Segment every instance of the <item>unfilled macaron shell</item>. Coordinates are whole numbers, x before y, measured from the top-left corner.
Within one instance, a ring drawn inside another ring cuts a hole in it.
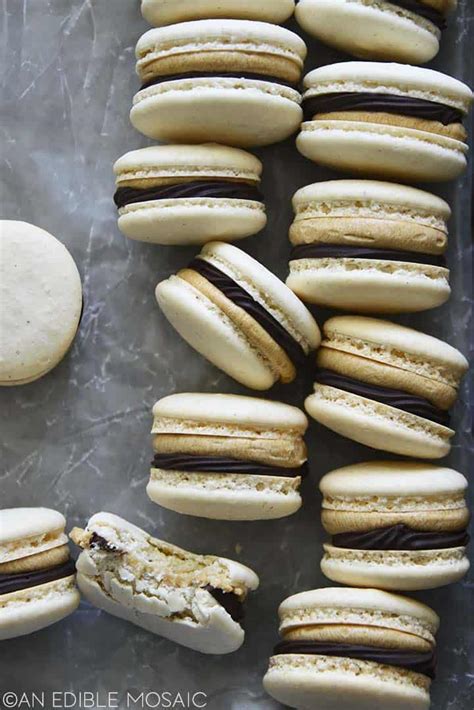
[[[158,26],[192,20],[216,18],[230,18],[280,23],[285,21],[292,15],[295,5],[295,0],[259,0],[256,4],[255,0],[221,0],[217,3],[210,0],[142,0],[142,12],[145,19],[151,24]]]

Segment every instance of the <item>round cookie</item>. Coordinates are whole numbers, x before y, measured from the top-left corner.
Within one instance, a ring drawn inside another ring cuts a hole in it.
[[[166,318],[189,344],[212,363],[242,384],[257,390],[266,390],[279,380],[285,383],[294,381],[297,366],[305,361],[307,354],[318,347],[320,340],[319,328],[310,313],[293,292],[261,264],[235,246],[219,242],[213,242],[206,245],[188,267],[158,284],[156,291],[157,301]]]
[[[281,23],[287,20],[293,13],[295,5],[295,0],[247,0],[221,0],[217,3],[210,0],[142,0],[142,14],[149,23],[155,26],[161,26],[185,21],[216,18],[229,19],[255,20],[273,23]]]
[[[15,508],[0,510],[0,640],[26,635],[39,630],[59,621],[73,612],[79,604],[80,597],[75,585],[75,564],[70,558],[67,537],[64,532],[66,521],[60,513],[46,508]]]
[[[429,689],[435,673],[435,637],[439,624],[439,618],[432,609],[414,600],[375,589],[325,588],[300,593],[286,599],[279,608],[281,642],[276,646],[264,679],[264,687],[271,696],[283,704],[302,710],[336,710],[346,707],[354,710],[428,710],[430,704]]]
[[[117,190],[114,197],[119,213],[118,227],[127,237],[141,241],[170,245],[199,244],[218,238],[224,241],[237,240],[259,232],[266,224],[265,206],[259,188],[263,164],[255,156],[242,150],[213,144],[200,145],[152,146],[127,153],[115,163],[114,170],[116,176]]]
[[[154,457],[147,492],[151,500],[167,508],[183,514],[221,520],[258,520],[279,518],[293,514],[300,508],[302,502],[299,490],[307,455],[303,437],[308,424],[306,417],[298,408],[281,403],[228,394],[180,393],[160,399],[153,407],[153,441]]]
[[[306,119],[297,140],[298,150],[306,157],[320,164],[357,174],[406,181],[423,181],[432,182],[450,180],[460,175],[466,169],[466,132],[462,124],[472,102],[472,93],[468,86],[450,76],[428,69],[399,64],[368,62],[343,62],[318,68],[307,75],[304,80],[303,106]]]
[[[362,59],[374,59],[405,62],[412,64],[421,64],[429,61],[438,53],[442,31],[446,25],[446,14],[456,6],[456,0],[300,0],[296,9],[296,19],[302,28],[325,43]]]
[[[373,448],[422,459],[441,458],[449,453],[454,432],[449,427],[448,411],[455,402],[460,381],[468,368],[468,363],[461,353],[441,340],[409,328],[387,321],[359,316],[337,316],[325,322],[323,341],[317,356],[315,391],[305,402],[306,411],[317,421],[342,435]]]
[[[449,273],[444,256],[447,244],[447,224],[451,211],[447,203],[435,195],[407,186],[368,180],[335,180],[312,184],[298,190],[293,199],[295,219],[289,233],[293,248],[290,258],[290,274],[286,283],[303,301],[329,307],[364,313],[395,313],[420,311],[442,305],[450,296]]]
[[[45,375],[63,359],[69,349],[76,334],[82,310],[82,288],[79,272],[70,254],[64,245],[46,231],[27,223],[16,221],[0,220],[0,301],[2,305],[0,309],[0,386],[11,386],[29,383]]]
[[[320,489],[323,495],[322,521],[326,531],[332,535],[331,543],[324,545],[325,553],[321,563],[322,572],[331,580],[360,587],[373,587],[392,590],[422,590],[446,585],[460,580],[470,567],[465,548],[469,541],[467,530],[470,515],[464,498],[468,483],[463,475],[451,469],[413,461],[376,461],[348,466],[328,473],[320,480]]]
[[[303,40],[289,30],[267,23],[231,19],[193,21],[150,30],[137,43],[137,71],[143,85],[135,96],[131,116],[132,125],[148,137],[168,142],[197,143],[212,141],[226,145],[247,146],[267,145],[283,140],[296,131],[302,120],[301,97],[297,89],[307,51]]]

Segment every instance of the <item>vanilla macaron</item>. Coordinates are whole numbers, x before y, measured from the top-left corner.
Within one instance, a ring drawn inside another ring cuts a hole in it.
[[[159,284],[156,289],[157,301],[166,318],[189,344],[212,363],[239,382],[253,389],[266,390],[278,381],[288,383],[294,380],[299,365],[303,363],[309,353],[317,348],[320,342],[319,328],[308,310],[292,291],[260,263],[233,245],[213,241],[204,246],[203,250],[188,266]]]
[[[207,518],[229,520],[258,520],[280,518],[295,513],[302,504],[299,488],[307,457],[306,447],[303,439],[308,423],[305,415],[298,408],[278,402],[227,394],[180,393],[168,396],[158,401],[153,408],[153,441],[154,457],[147,492],[152,501],[177,512]]]
[[[375,461],[343,467],[327,474],[319,481],[322,494],[322,524],[332,537],[331,542],[325,545],[321,569],[329,579],[348,585],[394,590],[419,590],[435,588],[459,581],[470,568],[465,548],[469,541],[467,529],[470,515],[464,499],[468,481],[462,474],[449,468],[411,461]]]
[[[200,0],[142,0],[142,14],[149,23],[156,26],[161,26],[185,21],[216,18],[225,19],[257,20],[272,23],[283,23],[293,14],[295,6],[295,0],[246,0]]]
[[[296,18],[302,28],[325,43],[362,59],[370,59],[406,62],[412,64],[422,64],[432,59],[439,51],[441,34],[446,26],[446,15],[456,7],[457,0],[299,0],[296,11]]]
[[[450,180],[460,175],[466,169],[466,131],[462,123],[472,103],[472,92],[465,84],[449,76],[433,70],[405,65],[373,62],[343,62],[315,69],[305,77],[303,103],[306,119],[297,140],[297,147],[303,155],[320,164],[361,175],[412,181],[439,181]]]
[[[21,221],[0,220],[0,386],[10,386],[27,384],[42,377],[59,364],[71,346],[78,328],[82,310],[82,288],[80,276],[74,260],[65,246],[48,232],[33,225]]]
[[[131,116],[132,125],[148,137],[169,142],[194,143],[213,141],[227,145],[248,146],[266,145],[283,140],[296,131],[302,121],[301,97],[297,89],[307,51],[303,40],[291,31],[268,23],[228,19],[221,19],[192,21],[154,29],[144,34],[136,46],[137,70],[143,85],[135,96]]]
[[[98,608],[174,642],[206,654],[225,654],[237,650],[243,643],[245,634],[240,622],[243,618],[245,601],[249,592],[258,588],[259,579],[251,569],[237,562],[216,556],[195,554],[153,537],[140,528],[113,514],[103,512],[92,515],[85,529],[74,528],[69,537],[83,549],[77,563],[77,583],[84,597]]]
[[[62,514],[53,509],[39,508],[13,508],[0,510],[0,640],[26,635],[35,632],[61,620],[75,611],[79,604],[80,597],[75,585],[75,565],[70,555],[65,529],[66,521]]]
[[[266,224],[265,206],[259,189],[263,165],[254,155],[239,149],[213,144],[198,145],[152,146],[127,153],[116,162],[114,167],[117,189],[114,199],[119,211],[118,227],[127,237],[141,241],[170,245],[199,244],[218,238],[224,241],[237,240],[259,232]]]
[[[395,313],[420,311],[442,305],[450,296],[449,273],[444,256],[447,245],[447,223],[451,214],[450,206],[437,196],[411,187],[369,180],[337,180],[311,184],[297,191],[293,199],[295,219],[289,232],[293,248],[290,258],[290,274],[286,283],[303,301],[334,308],[367,313]]]
[[[298,710],[427,710],[430,705],[430,686],[436,670],[436,644],[435,635],[439,627],[439,618],[432,609],[415,600],[375,589],[339,588],[323,588],[300,593],[286,599],[279,608],[281,642],[276,646],[264,679],[264,688],[276,700]]]
[[[441,458],[449,453],[454,432],[449,426],[449,410],[456,401],[460,382],[469,367],[465,357],[457,350],[443,341],[415,330],[387,321],[359,316],[337,316],[325,322],[323,341],[317,356],[317,367],[314,393],[307,398],[305,405],[308,412],[317,421],[342,435],[373,448],[422,459]]]

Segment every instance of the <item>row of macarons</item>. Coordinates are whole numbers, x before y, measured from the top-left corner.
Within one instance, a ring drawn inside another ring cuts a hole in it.
[[[211,555],[194,554],[156,538],[116,515],[101,512],[92,516],[84,529],[74,527],[69,536],[82,550],[76,563],[72,560],[65,531],[66,521],[61,513],[45,508],[15,508],[0,510],[0,639],[6,640],[36,632],[73,614],[80,602],[80,594],[97,608],[191,649],[208,654],[226,654],[237,650],[244,643],[243,614],[247,595],[259,587],[259,578],[251,569],[235,561]],[[341,699],[341,686],[350,698],[352,710],[375,710],[382,705],[389,710],[408,708],[426,710],[430,706],[429,691],[436,664],[436,634],[440,620],[434,611],[418,601],[381,590],[357,588],[326,588],[299,593],[286,599],[279,607],[281,641],[275,646],[263,684],[268,693],[281,702],[300,708],[334,708]]]

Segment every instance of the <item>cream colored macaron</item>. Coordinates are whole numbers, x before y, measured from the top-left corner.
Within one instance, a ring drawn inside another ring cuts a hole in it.
[[[303,301],[334,308],[364,313],[395,313],[420,311],[442,305],[450,296],[449,274],[443,254],[447,246],[447,224],[451,211],[447,203],[435,195],[407,186],[368,180],[336,180],[312,184],[298,190],[293,199],[295,219],[289,232],[293,248],[290,258],[290,274],[286,283]]]
[[[114,166],[117,188],[114,198],[119,211],[118,227],[128,238],[161,244],[202,244],[217,238],[226,241],[237,240],[259,232],[266,224],[265,208],[259,188],[263,164],[253,155],[240,149],[212,144],[197,145],[153,146],[126,153]]]
[[[321,563],[322,572],[331,580],[360,587],[374,587],[391,590],[421,590],[443,586],[460,580],[470,568],[465,548],[469,541],[468,531],[469,513],[465,500],[467,481],[463,475],[449,468],[410,461],[376,461],[347,466],[328,473],[320,480],[320,489],[323,496],[322,521],[326,531],[332,535],[331,543],[323,545],[325,553]]]
[[[281,23],[288,19],[293,13],[295,5],[295,0],[247,0],[220,0],[216,2],[212,0],[142,0],[142,12],[145,19],[152,25],[161,26],[185,21],[216,18],[225,19],[232,19],[255,20],[273,23]]]
[[[435,674],[436,656],[435,635],[439,626],[439,618],[433,610],[417,601],[375,589],[339,588],[325,588],[300,593],[286,599],[279,608],[281,642],[276,646],[264,679],[264,688],[275,699],[298,710],[391,710],[428,710],[430,703],[429,693],[431,681]]]
[[[446,15],[457,5],[456,0],[299,0],[296,11],[296,18],[302,28],[325,43],[362,59],[376,59],[421,64],[429,61],[438,53],[442,31],[446,25]]]
[[[49,233],[33,225],[21,221],[0,220],[0,386],[10,386],[27,384],[42,377],[59,364],[69,350],[78,329],[82,308],[82,289],[80,276],[74,260],[65,246]]]
[[[459,351],[442,341],[421,332],[387,321],[359,316],[338,316],[330,319],[325,323],[323,341],[317,356],[315,391],[305,402],[306,409],[317,421],[342,435],[373,448],[422,459],[441,458],[449,453],[454,432],[449,427],[448,411],[456,401],[459,384],[468,367],[467,361]]]
[[[308,424],[306,417],[298,408],[281,403],[248,397],[226,394],[182,393],[168,396],[158,401],[153,408],[153,441],[154,457],[147,492],[152,501],[177,512],[207,518],[229,520],[258,520],[280,518],[295,513],[301,506],[300,485],[307,454],[303,437]]]
[[[102,512],[92,516],[84,530],[76,528],[71,532],[71,539],[83,549],[77,563],[77,581],[82,594],[94,605],[111,614],[184,646],[208,654],[225,654],[237,650],[244,641],[244,630],[240,624],[243,614],[243,605],[249,592],[255,590],[259,583],[257,575],[249,568],[237,562],[216,556],[195,554],[153,537],[138,527],[115,515]]]
[[[405,65],[373,62],[343,62],[315,69],[305,77],[303,102],[306,119],[297,140],[297,147],[303,155],[320,164],[361,175],[412,181],[439,181],[450,180],[460,175],[466,169],[466,132],[462,123],[472,103],[472,92],[465,84],[449,76],[433,70]]]
[[[268,23],[228,19],[191,21],[151,30],[139,40],[137,47],[137,70],[143,86],[135,96],[131,116],[132,125],[148,137],[169,142],[194,143],[213,141],[227,145],[246,146],[266,145],[283,140],[296,131],[302,120],[301,97],[297,89],[306,55],[306,47],[302,39],[289,30]]]
[[[0,510],[0,640],[27,635],[58,622],[75,611],[81,599],[75,585],[75,565],[70,556],[67,537],[64,532],[66,523],[64,516],[55,510],[39,508],[13,508]]]
[[[213,242],[206,245],[188,267],[158,284],[156,291],[157,301],[166,318],[189,344],[216,366],[241,383],[253,389],[266,390],[279,380],[285,383],[293,381],[299,364],[304,362],[307,355],[318,347],[320,340],[319,328],[308,310],[291,290],[261,264],[235,246],[219,242]]]

